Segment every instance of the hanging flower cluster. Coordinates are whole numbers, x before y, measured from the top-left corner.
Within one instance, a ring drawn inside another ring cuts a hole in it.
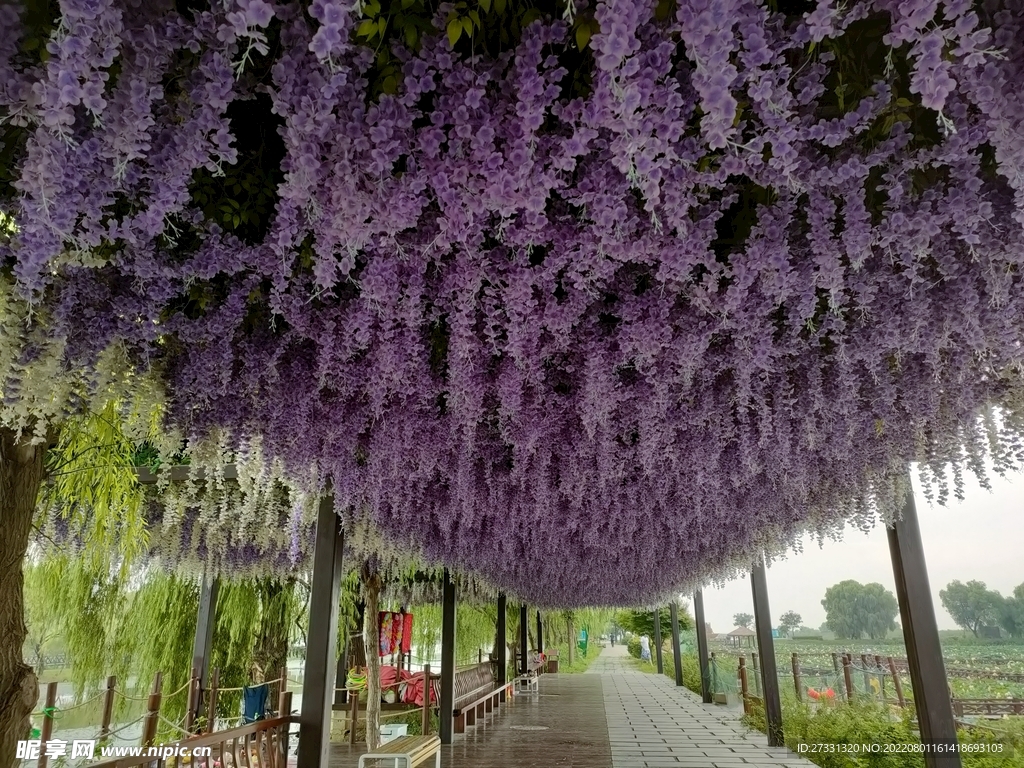
[[[0,106],[7,120],[1,142],[16,147],[16,176],[0,195],[18,229],[0,245],[25,297],[50,307],[70,364],[85,364],[115,339],[165,376],[178,426],[196,435],[224,428],[238,446],[260,436],[263,454],[299,477],[327,478],[349,526],[360,520],[418,543],[428,559],[480,574],[494,585],[546,605],[637,603],[746,568],[753,551],[783,547],[804,531],[891,518],[905,491],[905,462],[917,459],[942,486],[946,468],[982,470],[986,455],[1002,470],[1024,459],[1020,368],[1024,346],[1024,9],[1012,1],[890,0],[779,2],[779,13],[754,0],[597,0],[524,23],[512,40],[503,32],[512,10],[481,3],[476,21],[447,3],[425,11],[434,28],[391,37],[400,4],[227,2],[185,13],[168,3],[62,0],[60,22],[45,33],[46,63],[33,56],[27,19],[5,8],[0,46]],[[255,507],[236,520],[241,537],[269,536]]]

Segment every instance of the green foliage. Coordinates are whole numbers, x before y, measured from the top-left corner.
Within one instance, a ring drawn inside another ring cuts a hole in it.
[[[749,628],[755,619],[752,614],[744,612],[734,614],[733,620],[736,627],[740,627]]]
[[[845,580],[828,588],[821,603],[825,609],[828,627],[840,638],[858,639],[866,634],[873,639],[883,639],[891,631],[895,629],[895,618],[899,609],[895,596],[878,583],[862,584],[854,580]]]
[[[39,510],[58,509],[73,530],[80,532],[84,546],[79,556],[90,559],[93,569],[103,569],[116,560],[124,568],[146,550],[148,544],[143,506],[144,495],[135,473],[135,459],[139,442],[159,430],[160,412],[142,413],[125,410],[122,403],[110,400],[101,411],[66,420],[60,425],[58,442],[47,454],[47,480],[40,493]],[[142,439],[133,439],[132,432],[142,435]]]
[[[632,636],[627,639],[627,650],[630,655],[639,660],[641,656],[641,648],[639,636]]]
[[[35,668],[36,674],[41,676],[44,671],[42,658],[51,642],[58,635],[58,620],[49,596],[45,571],[37,564],[27,563],[23,570],[24,576],[24,591],[25,619],[27,632],[24,656],[29,659],[38,658]]]
[[[833,706],[818,706],[796,701],[791,692],[783,696],[783,720],[786,745],[795,752],[801,744],[873,745],[878,744],[918,744],[921,740],[913,723],[913,708],[896,711],[887,706],[869,701],[840,702]],[[958,737],[962,743],[1001,743],[1004,749],[999,753],[969,753],[962,755],[962,765],[966,768],[1021,768],[1024,764],[1024,724],[1000,721],[1000,730],[985,728],[959,731]],[[923,761],[921,755],[910,752],[871,753],[841,752],[804,753],[804,756],[822,768],[921,768]],[[751,727],[764,732],[766,728],[763,708],[755,704],[752,713],[743,719]]]
[[[638,635],[646,635],[653,640],[654,634],[654,612],[650,610],[622,610],[615,614],[615,623],[625,631]],[[683,607],[678,610],[678,619],[680,631],[687,631],[693,628],[693,619]],[[669,608],[661,608],[659,612],[660,616],[660,625],[663,636],[669,634],[671,630],[671,617]]]
[[[947,585],[945,589],[940,590],[940,598],[944,607],[957,625],[972,632],[977,637],[980,626],[994,623],[999,615],[999,608],[1003,601],[999,593],[988,589],[984,582],[974,580],[964,583],[955,579]]]
[[[192,579],[150,568],[127,577],[117,567],[97,571],[89,561],[70,555],[51,556],[31,568],[33,582],[37,580],[54,627],[61,635],[71,663],[71,678],[79,698],[88,697],[108,675],[116,675],[119,689],[139,697],[148,692],[157,671],[162,672],[162,714],[168,721],[179,722],[185,714],[185,692],[178,692],[190,676],[200,586]],[[291,582],[281,582],[281,589],[272,590],[260,580],[221,584],[217,605],[211,666],[220,670],[220,687],[237,687],[277,676],[278,669],[253,670],[260,639],[270,635],[269,644],[287,647],[299,613],[304,609],[304,594]],[[219,716],[236,717],[239,713],[240,693],[224,692],[219,699]],[[162,724],[161,736],[176,737],[176,731]],[[118,715],[124,715],[129,702],[120,698]]]
[[[996,608],[998,625],[1013,638],[1024,638],[1024,584],[1020,584],[1014,590],[1012,595],[1004,598],[1002,596]]]
[[[792,635],[793,631],[800,627],[802,623],[802,617],[797,613],[793,611],[787,611],[780,616],[779,621],[779,627],[783,634],[788,635]]]

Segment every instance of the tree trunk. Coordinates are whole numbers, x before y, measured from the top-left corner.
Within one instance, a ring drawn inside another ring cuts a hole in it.
[[[367,665],[367,698],[365,723],[367,748],[371,751],[379,747],[380,731],[380,714],[381,696],[380,671],[379,598],[381,587],[381,577],[364,565],[363,574],[363,588],[366,607],[365,611],[363,631]],[[425,691],[425,696],[429,696],[429,691]]]
[[[23,566],[37,499],[43,475],[45,444],[32,445],[16,440],[14,432],[6,428],[0,428],[0,523],[4,531],[0,538],[0,768],[12,768],[16,762],[16,742],[27,738],[30,727],[30,716],[38,697],[38,679],[32,668],[24,663],[22,652],[27,633],[24,615],[24,589]]]
[[[261,619],[253,655],[253,664],[261,673],[262,679],[253,682],[260,682],[277,677],[282,667],[286,666],[288,658],[288,643],[291,626],[291,618],[289,608],[289,593],[293,587],[293,582],[283,582],[278,579],[265,578],[257,580],[256,586],[261,606]]]

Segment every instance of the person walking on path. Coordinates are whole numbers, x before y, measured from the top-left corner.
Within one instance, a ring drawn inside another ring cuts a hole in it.
[[[652,661],[651,656],[650,640],[647,635],[642,635],[640,639],[641,656],[640,657],[642,662],[646,662],[650,663]]]

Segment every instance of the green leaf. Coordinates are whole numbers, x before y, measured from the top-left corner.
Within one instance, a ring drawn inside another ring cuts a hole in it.
[[[385,33],[387,26],[388,18],[383,17],[378,20],[378,25],[379,34],[383,37]]]
[[[456,18],[449,22],[447,26],[447,36],[451,47],[454,47],[458,41],[463,31],[463,26],[460,19]]]
[[[495,10],[499,15],[504,13],[506,9],[506,0],[494,0],[494,6]]]
[[[474,29],[473,21],[469,18],[464,18],[462,21],[463,29],[464,27],[467,36],[472,37]]]
[[[407,24],[404,28],[404,38],[407,46],[413,49],[416,47],[418,40],[418,33],[414,24]]]
[[[577,27],[575,36],[577,44],[579,50],[584,50],[588,44],[591,36],[591,32],[589,25],[581,24]]]
[[[356,31],[357,36],[369,38],[375,34],[377,29],[377,22],[372,19],[367,19],[362,21]]]
[[[415,0],[402,0],[401,5],[402,9],[408,9],[414,4]]]
[[[521,25],[524,30],[529,25],[543,16],[542,12],[538,8],[532,7],[524,11],[522,18]]]
[[[469,16],[473,21],[476,28],[482,28],[479,13],[475,10],[469,10]]]
[[[491,6],[491,0],[479,0],[479,5],[482,10],[486,13],[490,12]]]

